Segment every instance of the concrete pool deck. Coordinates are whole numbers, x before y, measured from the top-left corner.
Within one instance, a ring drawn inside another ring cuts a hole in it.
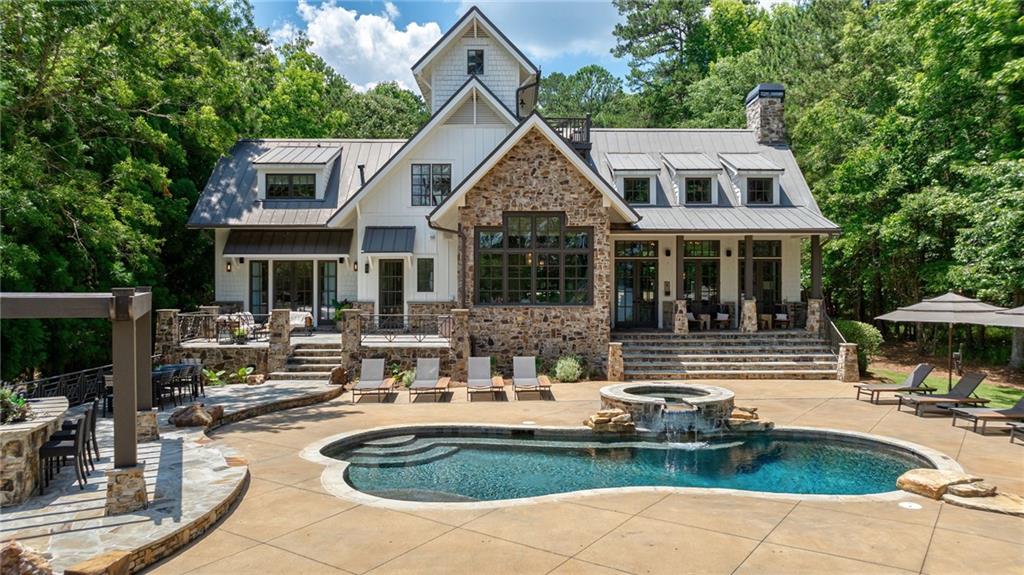
[[[249,461],[251,482],[238,507],[202,539],[151,571],[160,574],[189,573],[448,573],[486,574],[517,573],[587,574],[636,573],[1024,573],[1024,519],[963,509],[909,494],[899,500],[789,501],[756,496],[648,491],[561,497],[556,501],[501,508],[400,511],[343,500],[326,493],[321,482],[322,465],[300,458],[300,450],[329,436],[378,426],[444,422],[556,425],[576,425],[599,407],[600,382],[552,386],[555,401],[540,401],[525,393],[519,401],[491,402],[479,397],[467,404],[464,390],[455,390],[450,403],[408,403],[404,391],[396,403],[351,402],[349,393],[327,403],[271,414],[220,428],[211,438],[240,452]],[[1005,435],[983,436],[952,426],[946,417],[921,418],[895,411],[895,406],[854,401],[852,386],[834,381],[708,381],[735,391],[737,405],[759,407],[759,413],[781,425],[837,428],[894,437],[936,449],[1008,492],[1024,493],[1024,445],[1011,445]],[[901,508],[898,501],[918,503],[920,510]]]

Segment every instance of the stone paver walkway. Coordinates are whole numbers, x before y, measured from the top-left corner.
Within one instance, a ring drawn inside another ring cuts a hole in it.
[[[1024,519],[967,510],[908,494],[901,500],[919,504],[921,509],[905,509],[895,501],[789,501],[753,496],[645,492],[594,496],[568,496],[557,501],[493,509],[404,512],[357,504],[328,495],[321,487],[322,466],[300,458],[298,452],[312,442],[340,432],[401,423],[456,422],[521,423],[528,420],[541,425],[577,425],[598,406],[598,383],[553,386],[554,401],[541,401],[524,393],[520,401],[489,402],[482,397],[467,404],[464,390],[456,390],[448,403],[409,403],[404,391],[393,403],[351,402],[351,393],[329,403],[272,414],[221,428],[213,436],[217,443],[235,448],[249,460],[252,480],[242,502],[211,534],[151,571],[156,574],[287,573],[413,574],[420,573],[599,575],[619,573],[851,574],[926,573],[931,574],[1024,573]],[[713,383],[735,390],[738,404],[760,407],[760,414],[783,425],[834,427],[891,436],[930,446],[956,458],[968,471],[982,475],[1009,492],[1024,493],[1024,445],[1010,445],[1005,435],[982,436],[950,426],[949,418],[921,418],[895,411],[895,406],[855,402],[851,385],[832,382],[786,381],[730,381]]]

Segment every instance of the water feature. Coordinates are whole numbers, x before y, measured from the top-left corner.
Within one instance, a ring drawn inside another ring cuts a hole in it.
[[[664,434],[672,440],[683,438],[695,438],[701,435],[719,433],[723,431],[732,412],[734,395],[732,391],[721,387],[697,384],[665,383],[629,383],[612,385],[601,388],[600,392],[603,409],[621,409],[630,414],[638,428]]]

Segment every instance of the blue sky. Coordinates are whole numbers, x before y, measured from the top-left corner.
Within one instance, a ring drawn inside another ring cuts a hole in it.
[[[365,88],[382,81],[396,80],[407,87],[414,88],[409,68],[474,2],[403,2],[326,0],[253,0],[257,25],[270,30],[276,41],[281,42],[298,31],[305,31],[313,42],[313,50],[358,87]],[[572,0],[559,2],[475,2],[492,21],[540,67],[545,75],[555,72],[571,73],[583,65],[599,63],[621,77],[628,72],[626,61],[611,57],[610,50],[615,43],[612,31],[620,17],[610,2]]]

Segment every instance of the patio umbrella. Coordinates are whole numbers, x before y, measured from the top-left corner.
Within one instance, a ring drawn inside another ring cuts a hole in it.
[[[991,312],[980,314],[979,320],[970,322],[976,324],[990,326],[1017,328],[1024,329],[1024,306],[1021,307]]]
[[[977,300],[949,292],[949,293],[914,304],[877,317],[879,320],[899,322],[941,323],[949,325],[948,336],[948,378],[947,391],[951,388],[952,370],[953,326],[957,324],[976,324],[995,312],[1007,310]]]

